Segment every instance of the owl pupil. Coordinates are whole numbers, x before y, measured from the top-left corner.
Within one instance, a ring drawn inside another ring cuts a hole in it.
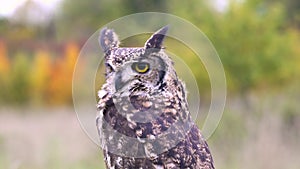
[[[146,69],[147,66],[146,63],[138,63],[137,67],[138,65],[138,69],[142,70]]]
[[[150,67],[148,63],[144,62],[137,62],[132,64],[132,69],[137,72],[140,73],[145,73],[149,70],[149,66]]]

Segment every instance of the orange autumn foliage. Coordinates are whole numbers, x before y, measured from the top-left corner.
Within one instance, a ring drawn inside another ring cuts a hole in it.
[[[32,91],[33,98],[34,102],[43,102],[46,98],[47,97],[46,93],[46,89],[48,86],[50,79],[50,75],[52,70],[51,56],[50,56],[48,51],[42,50],[38,50],[35,55],[32,66],[31,67],[31,79],[30,79]]]
[[[74,67],[79,53],[79,48],[77,44],[75,43],[68,43],[65,48],[63,56],[58,58],[54,61],[54,65],[52,67],[49,84],[48,91],[48,95],[49,95],[48,99],[50,104],[59,104],[72,103],[72,80]]]
[[[3,75],[8,73],[10,69],[10,64],[7,54],[7,50],[6,46],[4,42],[0,40],[0,75],[3,76]]]

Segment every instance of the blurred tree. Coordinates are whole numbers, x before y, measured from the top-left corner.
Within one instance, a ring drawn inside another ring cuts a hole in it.
[[[48,98],[50,103],[53,104],[71,104],[72,102],[72,77],[74,68],[79,52],[79,48],[77,44],[72,42],[70,42],[66,45],[63,56],[55,60],[54,65],[51,72],[48,90]]]
[[[10,62],[8,58],[7,51],[7,46],[6,46],[4,41],[0,39],[0,77],[2,78],[4,75],[9,73],[10,67]]]
[[[7,34],[5,38],[14,43],[21,43],[24,41],[41,40],[45,40],[49,41],[54,39],[55,35],[54,36],[55,31],[53,31],[53,16],[49,10],[48,10],[38,2],[31,0],[27,0],[20,5],[9,19],[9,21],[7,24],[10,29],[5,30]]]
[[[51,68],[51,58],[48,52],[44,50],[38,50],[35,55],[34,58],[31,68],[30,74],[31,78],[30,80],[31,84],[31,98],[35,105],[36,104],[43,104],[43,102],[47,99],[47,95],[48,96],[46,92],[48,87],[49,87]]]
[[[2,38],[6,37],[6,32],[8,31],[9,27],[9,22],[7,18],[1,18],[0,16],[0,37]]]
[[[62,7],[61,15],[63,23],[62,27],[73,36],[80,36],[85,37],[89,36],[103,24],[123,15],[137,12],[154,11],[170,12],[171,13],[187,19],[200,28],[212,41],[219,53],[225,67],[227,76],[229,79],[230,90],[238,92],[246,92],[253,89],[264,89],[270,86],[274,87],[279,86],[291,79],[292,72],[294,68],[289,68],[288,72],[284,63],[288,60],[294,60],[295,53],[289,45],[294,42],[286,28],[285,9],[282,3],[266,3],[268,0],[240,1],[230,1],[231,3],[223,12],[216,12],[215,6],[211,3],[195,0],[178,2],[173,0],[165,1],[155,1],[125,0],[101,1],[90,0],[85,2],[76,0],[73,1],[65,0]],[[200,67],[192,60],[188,61],[193,71]],[[203,73],[197,74],[197,80],[200,81],[199,77],[203,77]],[[191,58],[188,55],[184,58]],[[86,10],[91,12],[82,12]]]
[[[0,38],[0,89],[7,89],[9,86],[9,73],[11,68],[10,61],[8,58],[7,53],[7,47],[5,43]],[[4,102],[6,98],[7,98],[9,93],[8,90],[0,90],[0,102]],[[4,97],[1,97],[2,96]]]
[[[287,0],[287,5],[286,3],[287,11],[286,9],[287,13],[287,17],[288,15],[287,19],[289,19],[292,23],[294,25],[298,27],[299,30],[300,28],[300,1],[298,0]]]
[[[158,11],[165,12],[167,9],[166,5],[168,1],[164,0],[145,1],[137,0],[101,0],[103,1],[95,0],[89,0],[85,1],[75,0],[64,0],[62,4],[58,14],[56,20],[58,27],[59,35],[60,39],[64,39],[64,38],[76,40],[83,40],[85,41],[88,37],[102,26],[120,17],[134,13],[141,12],[148,12]]]
[[[286,21],[290,23],[293,26],[298,27],[296,28],[300,29],[300,1],[298,0],[266,0],[262,2],[264,2],[268,4],[268,5],[276,3],[278,3],[282,4],[285,8],[286,18],[285,16]]]
[[[16,9],[11,18],[12,21],[19,24],[26,25],[31,25],[38,26],[46,24],[49,20],[50,14],[42,5],[35,1],[31,0],[26,0],[23,4]]]
[[[27,56],[22,53],[18,53],[15,57],[13,61],[12,70],[10,75],[10,79],[9,88],[5,90],[9,90],[9,96],[4,99],[8,99],[5,101],[9,103],[21,104],[25,104],[29,102],[30,100],[30,87],[29,70],[30,65],[29,63],[28,56]]]
[[[290,43],[293,43],[293,39],[288,36],[288,30],[284,29],[284,10],[280,4],[273,4],[269,6],[263,6],[257,1],[247,1],[243,3],[233,3],[226,14],[217,22],[217,26],[206,32],[216,46],[225,67],[228,76],[234,85],[230,88],[235,91],[243,93],[253,89],[264,89],[281,86],[282,84],[290,82],[292,80],[291,73],[294,68],[285,66],[288,60],[294,60],[293,56],[295,55],[291,49]],[[280,74],[281,72],[288,71],[288,76]]]
[[[97,0],[88,0],[84,1],[80,0],[65,0],[63,1],[56,19],[58,30],[58,35],[61,40],[66,39],[81,40],[85,40],[93,33],[103,25],[114,19],[117,19],[118,16],[120,16],[124,9],[121,5],[121,0],[109,0],[111,1],[105,0],[101,1]]]
[[[121,4],[124,9],[126,9],[123,14],[124,15],[133,14],[131,13],[146,12],[166,12],[167,8],[167,5],[168,1],[166,0],[154,0],[150,1],[136,0],[123,0]],[[170,5],[173,2],[169,2]]]
[[[225,68],[228,83],[231,93],[246,94],[250,91],[258,92],[282,89],[291,83],[295,83],[300,75],[299,60],[300,50],[299,51],[300,40],[299,29],[292,24],[297,22],[297,16],[299,12],[298,1],[292,0],[276,1],[264,0],[242,1],[232,1],[226,9],[217,12],[213,3],[195,0],[185,1],[165,0],[159,1],[121,0],[104,1],[90,0],[86,1],[72,0],[64,0],[55,18],[47,18],[47,24],[28,24],[26,20],[32,20],[34,15],[39,15],[40,9],[35,12],[31,11],[39,7],[39,3],[29,0],[19,7],[19,11],[15,13],[13,20],[0,19],[0,70],[1,74],[0,87],[8,88],[8,90],[1,90],[0,95],[4,98],[16,102],[28,101],[28,88],[33,87],[38,99],[46,90],[47,99],[59,103],[71,102],[71,80],[74,64],[79,51],[78,41],[83,42],[101,26],[117,18],[131,13],[149,11],[167,12],[186,19],[194,24],[206,34],[215,46],[219,54]],[[195,54],[183,45],[170,39],[168,48],[177,52],[193,71],[202,94],[210,93],[210,83],[204,66],[195,61]],[[57,32],[63,42],[57,45],[54,38]],[[130,46],[137,41],[129,38],[126,45]],[[50,62],[54,54],[61,57],[56,58],[54,63]],[[28,57],[34,54],[33,63],[29,62]],[[287,4],[296,4],[291,5],[293,12],[288,10]],[[291,15],[295,22],[290,20]],[[69,42],[73,39],[76,43]]]

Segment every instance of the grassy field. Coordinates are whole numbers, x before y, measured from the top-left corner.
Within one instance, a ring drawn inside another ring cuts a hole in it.
[[[277,95],[277,96],[265,98],[251,97],[247,97],[248,105],[239,99],[228,99],[223,118],[219,125],[218,129],[208,141],[212,152],[214,156],[215,164],[217,169],[264,169],[268,168],[277,169],[300,169],[300,125],[299,106],[295,98],[288,98]],[[2,108],[0,112],[0,169],[85,169],[104,168],[103,159],[101,151],[85,134],[78,123],[76,115],[72,108],[42,109],[22,109]],[[290,116],[286,117],[288,113],[285,111],[289,111]]]
[[[0,116],[0,169],[50,169],[54,168],[59,169],[73,168],[75,169],[98,168],[103,168],[103,162],[100,149],[88,138],[80,127],[75,112],[70,108],[59,108],[61,109],[45,110],[22,110],[2,109]]]

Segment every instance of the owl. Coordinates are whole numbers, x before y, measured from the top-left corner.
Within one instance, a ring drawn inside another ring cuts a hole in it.
[[[107,168],[112,169],[175,169],[179,168],[200,169],[214,169],[213,160],[208,145],[197,127],[192,120],[188,107],[187,98],[187,92],[183,83],[178,77],[174,68],[174,63],[164,50],[163,42],[169,27],[166,26],[157,31],[148,39],[143,47],[125,48],[127,47],[119,47],[120,42],[116,33],[111,29],[105,28],[101,30],[99,40],[100,45],[105,55],[105,82],[102,87],[98,92],[99,101],[97,105],[98,111],[98,115],[96,119],[96,124]]]

